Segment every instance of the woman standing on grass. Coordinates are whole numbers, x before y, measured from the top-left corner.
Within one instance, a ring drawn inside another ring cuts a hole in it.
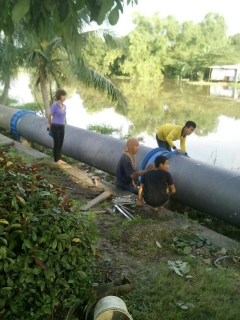
[[[61,160],[61,151],[64,139],[65,125],[66,111],[66,107],[64,104],[65,99],[66,101],[67,92],[61,89],[56,91],[56,100],[57,100],[50,108],[50,112],[48,117],[49,131],[51,131],[54,143],[53,148],[53,152],[54,160],[55,164],[59,165],[63,165],[67,163]]]

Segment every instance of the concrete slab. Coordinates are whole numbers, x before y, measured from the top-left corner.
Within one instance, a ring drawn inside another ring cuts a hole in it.
[[[0,135],[0,146],[4,147],[8,147],[14,145],[15,141],[12,139],[5,136],[1,134]]]
[[[229,238],[210,229],[198,223],[194,223],[186,218],[182,215],[178,213],[176,216],[177,222],[182,228],[186,230],[188,229],[195,233],[196,234],[200,235],[208,239],[216,246],[223,248],[223,247],[227,249],[229,248],[234,249],[240,249],[240,242],[237,241]]]
[[[25,154],[35,159],[42,159],[46,158],[50,159],[51,158],[47,155],[34,149],[30,147],[24,146],[23,144],[16,141],[13,142],[15,142],[13,146],[16,151],[22,154]]]
[[[66,172],[71,175],[80,180],[83,182],[87,183],[89,185],[94,185],[103,190],[107,191],[111,190],[111,193],[115,196],[131,195],[133,194],[127,191],[117,189],[116,186],[101,179],[97,180],[97,185],[94,184],[94,182],[89,175],[89,174],[75,167],[70,168],[72,169],[66,169]]]
[[[222,248],[224,247],[226,249],[230,248],[238,250],[239,248],[240,250],[240,242],[237,241],[229,238],[214,231],[206,227],[201,225],[197,225],[196,228],[196,233],[203,236],[208,239],[211,240],[212,243]]]

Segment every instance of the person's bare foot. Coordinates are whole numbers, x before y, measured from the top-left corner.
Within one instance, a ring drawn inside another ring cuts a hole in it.
[[[143,206],[145,204],[143,202],[138,199],[137,198],[137,202],[136,202],[138,206]]]
[[[59,161],[55,162],[54,163],[58,166],[60,167],[58,168],[64,169],[68,169],[72,168],[72,166],[66,163],[67,164],[63,163],[62,163]]]
[[[67,164],[67,162],[64,162],[64,161],[60,159],[60,160],[57,161],[60,162],[62,164]]]

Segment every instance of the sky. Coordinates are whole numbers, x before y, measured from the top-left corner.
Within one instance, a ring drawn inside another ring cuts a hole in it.
[[[228,35],[232,35],[240,32],[239,12],[238,7],[239,0],[230,0],[226,1],[220,0],[138,0],[138,5],[133,6],[129,5],[124,7],[124,12],[120,16],[118,23],[115,27],[110,27],[120,36],[125,35],[131,31],[134,27],[132,23],[132,15],[134,12],[138,12],[145,16],[151,17],[155,12],[159,12],[160,17],[164,18],[169,15],[173,15],[180,23],[191,20],[197,23],[202,21],[207,13],[211,12],[218,13],[224,17],[228,28]]]

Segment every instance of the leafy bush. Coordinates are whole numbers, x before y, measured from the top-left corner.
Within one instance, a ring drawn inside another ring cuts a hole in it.
[[[112,126],[104,124],[100,125],[90,125],[92,124],[88,125],[87,129],[99,133],[106,135],[112,135],[114,133],[118,133],[122,130],[121,129],[110,127]]]
[[[0,318],[17,320],[24,319],[50,319],[55,308],[59,306],[68,307],[77,302],[82,303],[88,295],[94,266],[94,242],[96,237],[95,226],[89,218],[82,216],[74,210],[72,205],[65,195],[64,188],[49,184],[46,179],[39,175],[36,166],[21,163],[21,158],[8,158],[5,152],[0,149]]]

